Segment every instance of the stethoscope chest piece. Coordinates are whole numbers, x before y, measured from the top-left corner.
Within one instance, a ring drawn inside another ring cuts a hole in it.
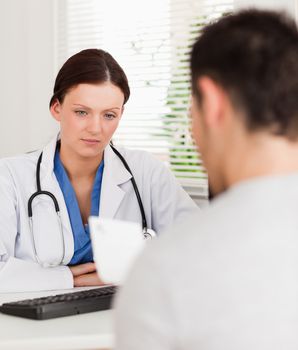
[[[156,233],[151,229],[146,228],[148,229],[143,230],[143,235],[145,240],[151,240],[156,237]]]

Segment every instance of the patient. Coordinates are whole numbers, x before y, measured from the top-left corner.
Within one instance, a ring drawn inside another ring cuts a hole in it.
[[[192,48],[191,59],[192,89],[193,94],[192,107],[193,134],[208,172],[211,189],[216,196],[209,208],[199,215],[171,230],[147,248],[134,267],[116,302],[116,349],[121,350],[219,350],[257,350],[298,349],[298,343],[298,111],[298,32],[294,21],[281,14],[265,11],[249,10],[225,17],[207,27]]]

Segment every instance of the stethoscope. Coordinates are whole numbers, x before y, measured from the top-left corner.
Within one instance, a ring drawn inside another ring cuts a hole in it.
[[[52,267],[56,266],[61,265],[64,259],[65,255],[65,241],[64,239],[62,222],[60,212],[60,208],[57,200],[53,193],[41,189],[40,178],[40,168],[42,160],[43,153],[42,151],[37,161],[36,172],[36,183],[37,191],[33,193],[30,197],[28,201],[28,210],[29,224],[32,243],[33,248],[35,257],[37,262],[44,267]],[[59,225],[62,245],[62,255],[59,263],[48,263],[42,262],[38,255],[36,247],[33,229],[33,216],[32,203],[35,198],[40,195],[45,195],[50,197],[54,205]],[[114,146],[110,144],[110,146],[114,152],[122,162],[124,166],[131,175],[131,180],[133,187],[138,203],[142,219],[142,233],[145,239],[152,239],[156,235],[154,231],[148,228],[147,223],[144,207],[141,198],[137,185],[132,172],[129,166],[126,161],[122,155]]]

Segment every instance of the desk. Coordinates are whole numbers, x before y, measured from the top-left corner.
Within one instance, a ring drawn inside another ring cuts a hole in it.
[[[83,350],[94,349],[92,350],[111,349],[113,345],[112,320],[113,310],[107,310],[84,314],[40,321],[7,315],[0,313],[0,349],[7,350],[23,350],[28,349],[32,350],[61,349],[68,349]],[[0,294],[0,304],[7,302],[25,299],[64,293],[72,291],[78,291],[91,288],[76,288],[72,290],[65,290],[40,292]]]

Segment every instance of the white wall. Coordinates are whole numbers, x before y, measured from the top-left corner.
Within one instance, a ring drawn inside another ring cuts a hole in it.
[[[54,0],[1,0],[0,43],[1,43],[0,70],[1,81],[0,88],[0,99],[1,103],[0,116],[0,157],[17,153],[24,152],[38,148],[46,143],[55,132],[57,127],[48,110],[48,104],[53,86],[54,74]]]

